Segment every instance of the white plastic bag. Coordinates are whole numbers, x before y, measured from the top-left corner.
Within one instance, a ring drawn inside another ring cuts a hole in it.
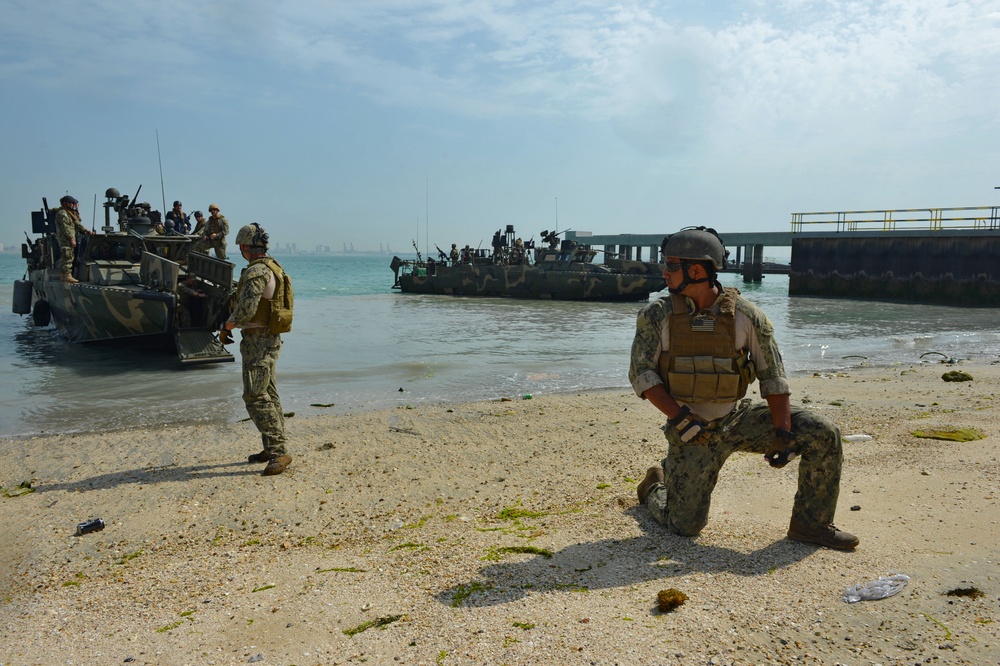
[[[904,574],[897,574],[889,576],[884,576],[875,581],[868,582],[863,585],[857,584],[848,587],[842,595],[842,600],[848,603],[855,603],[862,600],[874,600],[883,599],[895,595],[905,587],[910,578]]]

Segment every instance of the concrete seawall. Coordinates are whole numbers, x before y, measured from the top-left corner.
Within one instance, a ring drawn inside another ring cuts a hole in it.
[[[906,301],[980,307],[1000,307],[1000,237],[976,235],[942,237],[828,238],[793,238],[789,294],[831,297]]]

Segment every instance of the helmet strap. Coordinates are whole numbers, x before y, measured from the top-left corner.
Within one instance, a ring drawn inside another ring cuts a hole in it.
[[[691,266],[696,265],[696,263],[692,263],[682,262],[682,268],[684,279],[677,287],[667,289],[671,294],[681,294],[689,285],[702,283],[711,281],[711,277],[707,277],[697,279],[691,278],[688,271]]]

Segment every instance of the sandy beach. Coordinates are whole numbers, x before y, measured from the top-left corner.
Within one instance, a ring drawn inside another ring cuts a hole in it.
[[[848,437],[836,524],[862,538],[856,552],[837,552],[785,540],[799,465],[773,470],[757,455],[737,454],[724,467],[706,530],[694,540],[668,534],[637,505],[635,484],[666,453],[658,412],[626,390],[450,405],[433,405],[288,420],[293,465],[281,476],[263,477],[245,456],[259,450],[259,437],[250,423],[0,440],[3,538],[0,542],[0,664],[712,664],[1000,664],[1000,467],[998,463],[1000,366],[928,363],[791,379],[793,400],[830,416]],[[847,604],[840,598],[846,587],[900,572],[911,578],[904,590],[888,599]],[[976,429],[984,439],[962,442],[915,437],[914,431]],[[657,593],[674,587],[689,599],[670,613],[657,610]],[[75,536],[76,524],[100,516],[104,531]],[[968,371],[973,381],[944,382],[943,372]]]

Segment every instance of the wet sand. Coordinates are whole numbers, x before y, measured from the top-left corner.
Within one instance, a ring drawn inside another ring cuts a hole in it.
[[[830,415],[848,435],[871,435],[847,442],[837,524],[862,538],[856,552],[831,551],[785,540],[798,466],[773,470],[757,455],[737,454],[724,467],[706,530],[694,540],[667,534],[636,502],[635,485],[666,450],[656,409],[623,391],[409,408],[289,419],[293,464],[282,476],[264,477],[244,458],[259,449],[259,437],[249,422],[0,440],[0,484],[15,497],[0,497],[5,539],[0,540],[0,664],[343,664],[634,664],[889,663],[1000,664],[998,397],[1000,366],[934,363],[792,379],[793,401]],[[910,575],[908,587],[889,599],[848,604],[840,599],[847,586],[895,573]],[[975,428],[986,438],[964,443],[918,438],[914,430]],[[657,592],[671,588],[682,591],[689,600],[669,614],[657,611]],[[75,537],[76,523],[99,516],[107,522],[104,531]],[[941,374],[958,369],[972,374],[973,382],[944,382]],[[27,480],[35,492],[17,495],[16,487]]]

